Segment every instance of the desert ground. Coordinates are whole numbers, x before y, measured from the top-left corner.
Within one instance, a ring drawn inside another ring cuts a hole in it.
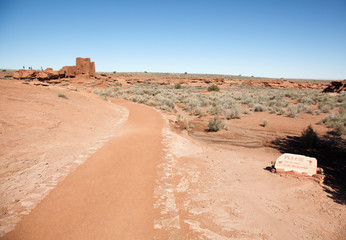
[[[98,73],[93,79],[69,78],[48,82],[26,79],[12,79],[10,74],[0,75],[0,159],[0,239],[342,239],[346,239],[345,182],[345,129],[346,95],[344,91],[339,93],[321,93],[330,83],[326,81],[274,79],[234,76],[178,74],[126,73]],[[283,153],[295,153],[318,158],[318,167],[324,170],[323,178],[315,178],[293,173],[271,173],[271,164]],[[302,133],[310,124],[319,138],[312,142],[302,140]]]

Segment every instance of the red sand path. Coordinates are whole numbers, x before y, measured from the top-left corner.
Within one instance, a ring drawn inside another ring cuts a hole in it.
[[[153,206],[154,201],[153,194],[156,167],[161,159],[161,135],[163,121],[159,113],[152,109],[142,105],[116,100],[116,103],[129,109],[130,113],[128,121],[124,124],[121,135],[113,139],[109,142],[62,182],[28,215],[16,226],[15,230],[6,235],[3,239],[75,239],[152,239],[154,215]]]

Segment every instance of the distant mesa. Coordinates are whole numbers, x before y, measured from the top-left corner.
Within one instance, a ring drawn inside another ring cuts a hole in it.
[[[29,70],[21,69],[14,73],[12,77],[16,79],[30,79],[47,80],[65,78],[80,78],[87,79],[95,77],[95,63],[90,61],[90,58],[82,58],[78,57],[76,60],[76,66],[65,66],[58,71],[54,71],[52,68],[48,68],[43,71],[35,70]]]

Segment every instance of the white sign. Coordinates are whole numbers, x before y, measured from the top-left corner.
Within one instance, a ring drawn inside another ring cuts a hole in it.
[[[280,170],[289,171],[293,171],[311,176],[315,174],[316,174],[317,166],[317,162],[316,158],[307,157],[303,155],[301,155],[285,153],[278,158],[275,163],[275,169]]]

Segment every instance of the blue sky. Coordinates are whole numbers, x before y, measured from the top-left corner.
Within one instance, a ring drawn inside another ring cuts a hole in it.
[[[97,71],[142,72],[178,72],[246,75],[293,78],[342,79],[346,79],[346,0],[328,0],[252,1],[248,0],[210,1],[164,1],[62,1],[31,1],[1,0],[0,17],[0,68],[22,68],[22,66],[40,68],[52,67],[57,70],[66,65],[75,65],[75,57],[89,57],[95,62]]]

